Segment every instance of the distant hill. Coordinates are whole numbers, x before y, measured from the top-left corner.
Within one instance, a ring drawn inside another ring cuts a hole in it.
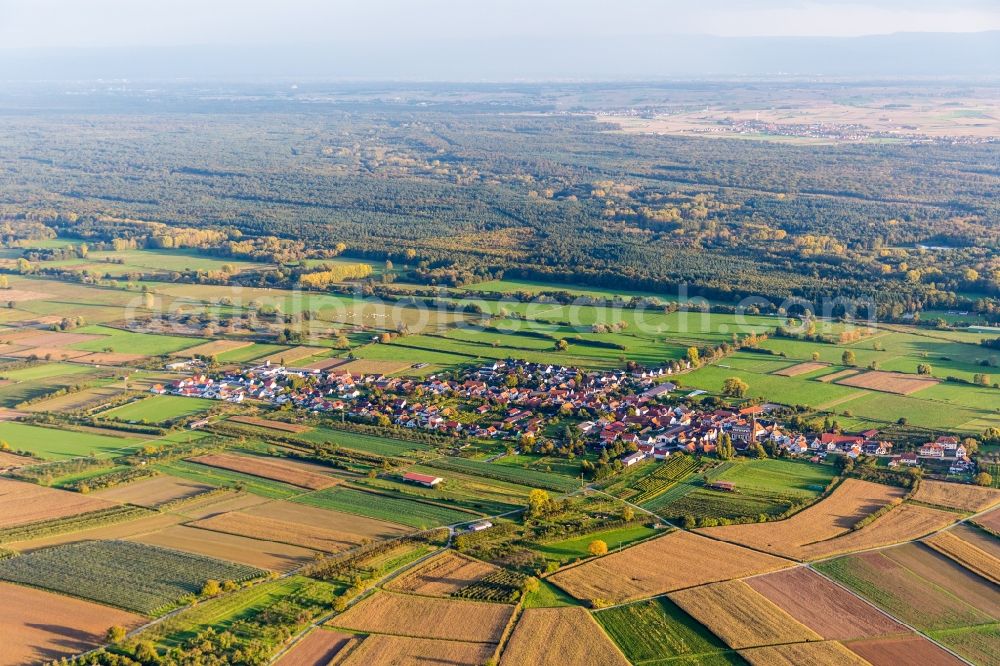
[[[741,38],[697,36],[615,38],[596,42],[591,39],[452,40],[427,43],[416,36],[410,41],[380,42],[377,36],[363,41],[317,45],[220,47],[122,48],[49,50],[0,49],[0,80],[137,79],[332,79],[477,81],[575,79],[598,80],[629,80],[658,78],[780,74],[864,77],[1000,76],[1000,31],[974,33],[906,33],[848,38],[808,37],[767,37]]]

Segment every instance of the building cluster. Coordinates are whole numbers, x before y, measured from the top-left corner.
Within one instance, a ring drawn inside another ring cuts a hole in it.
[[[918,452],[894,454],[892,443],[882,440],[875,429],[851,435],[831,432],[809,435],[791,431],[769,415],[781,406],[772,404],[705,411],[660,399],[678,390],[663,369],[608,370],[594,371],[507,359],[469,370],[457,378],[432,375],[424,379],[329,370],[299,370],[267,364],[214,377],[201,373],[150,389],[156,393],[208,398],[238,403],[248,400],[318,412],[342,414],[350,418],[456,436],[506,440],[523,443],[542,438],[555,418],[573,424],[573,438],[584,441],[589,449],[619,451],[622,464],[628,466],[648,458],[663,459],[675,452],[714,454],[721,438],[725,435],[738,453],[762,447],[819,461],[832,454],[855,458],[862,455],[888,458],[888,466],[918,466],[928,460],[949,461],[954,474],[974,471],[964,446],[955,437],[943,437],[920,448]],[[566,438],[561,429],[553,438]]]

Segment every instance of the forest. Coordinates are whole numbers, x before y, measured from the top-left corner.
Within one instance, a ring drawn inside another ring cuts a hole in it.
[[[27,115],[8,100],[0,100],[5,127],[0,139],[0,227],[6,240],[53,233],[109,246],[194,247],[216,254],[286,261],[336,256],[392,261],[410,267],[407,279],[429,285],[460,286],[502,277],[669,293],[686,284],[689,293],[726,302],[752,295],[775,299],[797,297],[818,304],[826,297],[875,304],[879,317],[898,317],[932,308],[957,307],[995,314],[1000,290],[1000,143],[952,144],[944,142],[801,145],[731,139],[628,134],[587,109],[556,113],[539,93],[535,106],[460,102],[410,103],[320,101],[309,104],[277,98],[232,97],[217,101],[183,89],[161,104],[132,102],[95,114],[89,101],[38,110]],[[590,93],[605,106],[620,93],[597,86]],[[481,91],[502,100],[503,89]]]

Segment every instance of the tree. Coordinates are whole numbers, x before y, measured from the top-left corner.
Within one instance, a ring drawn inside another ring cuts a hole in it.
[[[979,486],[990,487],[993,483],[993,479],[992,475],[984,471],[977,474],[974,478],[974,483]]]
[[[122,625],[112,625],[107,631],[105,636],[107,641],[114,644],[118,644],[125,640],[128,631]]]
[[[551,504],[551,500],[547,491],[540,489],[534,489],[530,491],[528,499],[528,516],[532,518],[538,517],[545,514],[549,509]]]
[[[555,344],[555,351],[566,351],[569,345],[566,339],[559,339]]]
[[[530,576],[525,578],[521,585],[521,590],[526,594],[530,594],[536,592],[540,589],[540,582],[536,577]]]
[[[593,556],[598,556],[607,554],[608,550],[608,547],[606,542],[602,540],[593,540],[588,546],[588,552]]]
[[[624,521],[629,522],[634,519],[634,511],[631,506],[625,506],[622,512],[622,517]]]
[[[219,580],[209,579],[204,584],[201,591],[201,596],[208,597],[216,596],[222,592]]]
[[[856,365],[856,357],[855,353],[851,350],[845,350],[842,355],[842,364],[848,366],[852,366]]]
[[[687,349],[686,354],[686,359],[690,362],[692,366],[696,366],[700,364],[700,356],[699,352],[697,348],[692,346]]]
[[[820,360],[820,354],[821,353],[813,351],[811,355],[811,360],[815,362]]]
[[[740,378],[733,376],[735,377],[730,377],[725,380],[722,389],[723,395],[731,397],[742,398],[746,396],[749,390],[749,385]]]
[[[932,375],[932,366],[926,363],[922,363],[917,365],[917,375]]]
[[[730,435],[727,433],[723,433],[718,438],[716,446],[716,453],[719,458],[723,460],[728,460],[734,458],[735,452]]]

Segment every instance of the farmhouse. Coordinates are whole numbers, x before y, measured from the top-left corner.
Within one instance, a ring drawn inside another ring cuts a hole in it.
[[[428,487],[434,487],[444,481],[444,479],[440,477],[412,472],[405,472],[402,479],[407,482],[414,483]]]

